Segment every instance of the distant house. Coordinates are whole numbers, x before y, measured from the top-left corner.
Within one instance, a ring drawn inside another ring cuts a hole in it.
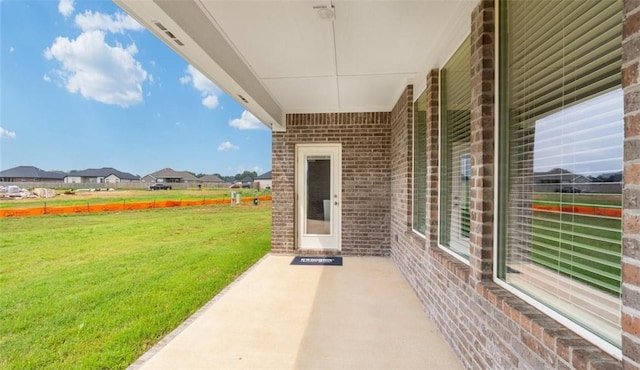
[[[219,177],[220,176],[214,175],[206,175],[199,178],[199,181],[204,184],[218,185],[222,185],[226,182]]]
[[[54,171],[45,171],[33,166],[20,166],[2,171],[0,171],[0,181],[5,182],[63,182],[66,175],[64,172]]]
[[[241,182],[243,188],[251,188],[252,184],[253,184],[254,180],[252,177],[248,176],[243,178],[239,181]]]
[[[123,172],[113,168],[101,168],[99,169],[89,169],[78,171],[71,171],[64,179],[64,183],[94,183],[98,184],[105,183],[140,182],[140,177],[127,172]]]
[[[534,184],[585,184],[590,182],[590,179],[582,175],[573,173],[570,171],[560,168],[555,168],[546,172],[538,172],[534,173]]]
[[[534,191],[539,192],[556,192],[579,193],[583,192],[594,193],[622,193],[622,172],[601,174],[597,177],[589,177],[575,173],[561,168],[555,168],[545,172],[534,172]]]
[[[143,182],[173,183],[199,183],[201,180],[189,172],[185,171],[176,171],[170,168],[165,168],[145,176],[142,179]]]
[[[254,181],[258,183],[259,189],[271,189],[272,187],[272,171],[269,171],[255,178]]]

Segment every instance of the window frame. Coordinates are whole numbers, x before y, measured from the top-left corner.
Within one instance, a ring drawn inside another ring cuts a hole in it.
[[[421,190],[424,192],[425,202],[424,214],[425,224],[423,226],[425,230],[424,233],[415,228],[415,215],[416,209],[415,205],[416,199],[416,139],[416,116],[417,110],[415,106],[418,101],[423,97],[426,99],[427,88],[425,87],[421,93],[413,95],[416,97],[412,101],[412,132],[411,139],[412,151],[411,174],[411,229],[414,234],[426,240],[426,219],[427,209],[426,205],[427,193],[426,178],[427,180],[426,157],[426,142],[427,138],[426,129],[426,120],[425,123],[424,137],[425,141],[425,167],[424,171],[425,183],[424,189]]]
[[[443,141],[443,116],[442,112],[443,102],[443,94],[444,86],[442,74],[444,68],[440,68],[438,71],[438,80],[440,81],[438,91],[438,147],[437,194],[437,209],[438,221],[436,238],[438,247],[449,255],[453,257],[466,265],[470,265],[470,259],[464,256],[447,246],[441,244],[441,228],[442,222],[441,218],[442,206],[443,208],[441,191],[442,183],[442,177],[443,157],[444,157],[442,141]],[[449,55],[442,66],[446,65],[466,41],[471,38],[471,33],[468,33],[458,44]],[[470,184],[472,181],[472,173],[470,179]],[[469,244],[471,239],[469,235]],[[471,64],[469,68],[471,71]],[[470,191],[469,198],[471,195]]]
[[[494,20],[495,44],[494,56],[495,60],[494,67],[495,97],[494,138],[495,142],[494,149],[495,166],[494,177],[494,192],[493,239],[493,282],[510,293],[521,299],[546,315],[601,349],[618,360],[622,360],[622,348],[618,347],[529,295],[504,280],[506,267],[506,250],[502,249],[501,241],[506,237],[506,209],[508,201],[501,193],[501,189],[508,189],[509,160],[507,160],[509,152],[509,139],[508,130],[500,126],[501,118],[506,116],[509,104],[505,104],[505,95],[499,93],[507,90],[508,82],[505,76],[507,68],[501,54],[502,49],[507,50],[506,38],[500,36],[506,33],[506,22],[502,22],[502,14],[506,13],[505,8],[508,0],[499,0],[495,3]]]

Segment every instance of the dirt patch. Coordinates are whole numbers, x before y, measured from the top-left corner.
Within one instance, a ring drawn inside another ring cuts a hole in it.
[[[101,212],[114,212],[129,211],[160,208],[196,206],[215,205],[230,204],[231,199],[222,199],[197,200],[177,200],[137,202],[126,203],[126,202],[78,205],[72,206],[29,207],[6,209],[0,210],[0,218],[5,217],[12,217],[35,216],[50,214],[71,214]],[[270,201],[272,196],[264,196],[256,198],[261,202]],[[252,198],[244,198],[242,206],[253,204]]]
[[[64,194],[64,190],[56,190],[56,197],[48,199],[82,199],[105,198],[112,198],[116,197],[120,198],[133,196],[136,194],[140,194],[140,191],[130,190],[102,191],[93,191],[95,192],[87,191],[76,191],[75,194]],[[0,198],[2,200],[13,202],[27,203],[34,202],[42,202],[44,198],[39,198],[35,197],[33,198],[12,199],[4,198]]]

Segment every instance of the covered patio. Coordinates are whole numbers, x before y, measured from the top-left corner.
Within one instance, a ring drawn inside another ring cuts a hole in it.
[[[391,260],[383,257],[345,257],[343,266],[289,266],[293,256],[268,255],[132,365],[130,369],[225,368],[277,369],[352,368],[380,369],[401,368],[455,369],[463,367],[454,353],[423,310],[415,295]]]
[[[456,361],[438,362],[436,354],[455,353],[465,368],[605,369],[640,368],[640,126],[640,2],[629,0],[578,1],[474,0],[377,1],[321,0],[317,1],[113,0],[272,130],[273,190],[271,252],[288,257],[269,256],[206,312],[227,311],[228,320],[207,321],[205,314],[145,364],[155,368],[176,354],[174,367],[268,367],[451,368]],[[346,263],[343,268],[300,268],[287,265],[291,255],[343,255]],[[573,214],[574,207],[590,205],[616,210],[617,216]],[[431,319],[454,352],[431,342],[435,331]],[[552,215],[539,212],[542,202],[557,208]],[[607,193],[591,184],[607,178]],[[541,174],[565,173],[565,177],[540,179]],[[540,280],[540,270],[554,281]]]

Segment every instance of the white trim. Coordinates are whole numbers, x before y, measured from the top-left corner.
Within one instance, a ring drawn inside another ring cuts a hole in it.
[[[420,232],[412,228],[412,232],[417,236],[426,241],[426,235],[421,234]]]
[[[434,54],[439,55],[434,61],[425,62],[418,71],[415,76],[426,76],[433,68],[438,68],[442,61],[439,56],[450,50],[450,45],[461,44],[471,32],[471,17],[475,1],[462,0],[458,2],[458,6],[455,12],[456,14],[463,13],[467,14],[462,17],[455,17],[452,24],[451,30],[456,30],[435,35],[440,41],[436,46],[432,48]],[[427,83],[426,79],[419,79],[414,85],[414,87],[426,87]],[[445,61],[447,61],[459,47],[455,47],[447,57],[445,54]]]
[[[438,241],[437,246],[442,250],[466,265],[470,266],[470,263],[469,258],[465,258],[465,257],[457,253],[452,249],[448,247],[441,244],[440,243],[438,238]]]
[[[538,301],[534,298],[521,291],[502,280],[495,278],[494,281],[499,286],[523,300],[527,303],[574,332],[585,339],[603,350],[618,360],[622,360],[622,350],[616,346],[612,344],[585,328],[552,309],[548,306]]]
[[[412,100],[412,132],[411,143],[412,147],[411,176],[411,193],[412,197],[411,206],[411,227],[412,231],[426,240],[426,222],[425,225],[425,232],[424,234],[419,231],[415,229],[414,225],[415,205],[414,207],[415,201],[415,185],[414,187],[415,181],[415,137],[416,133],[415,126],[415,108],[413,106],[418,100],[421,95],[426,92],[426,87],[418,94],[413,95],[418,97]],[[425,216],[427,211],[425,207]],[[425,179],[427,174],[425,172]],[[426,136],[425,139],[426,142]],[[426,145],[425,148],[426,151]]]
[[[444,66],[448,63],[455,53],[459,50],[462,45],[471,34],[467,33],[465,37],[461,41],[453,50],[443,64],[443,66],[438,69],[438,116],[438,171],[437,176],[438,180],[437,189],[437,204],[438,224],[436,236],[436,241],[439,248],[455,258],[469,266],[470,266],[469,256],[466,258],[459,254],[449,247],[445,246],[440,243],[441,237],[440,221],[441,209],[441,177],[442,179],[441,173],[443,156],[442,149],[442,126],[443,122],[442,117],[442,92],[443,88],[442,77],[442,71]],[[469,247],[470,245],[470,237],[469,239]]]
[[[500,94],[499,96],[500,88],[499,84],[500,66],[499,52],[500,40],[500,0],[494,3],[494,95],[494,177],[493,182],[494,184],[493,213],[493,279],[496,283],[499,279],[497,275],[499,260],[498,225],[499,203],[500,205],[499,190],[499,173],[500,165],[499,161],[500,133],[500,127],[499,123],[500,117]]]
[[[497,1],[494,6],[494,30],[495,34],[494,41],[494,83],[495,87],[494,100],[495,123],[494,130],[494,200],[493,251],[493,281],[499,286],[532,306],[591,343],[600,348],[618,360],[622,360],[622,350],[614,345],[544,304],[501,279],[497,275],[499,260],[499,230],[498,220],[499,206],[504,199],[500,197],[499,184],[499,170],[500,166],[499,159],[501,137],[500,122],[500,111],[499,107],[500,103],[500,58],[500,1]]]
[[[215,20],[199,1],[166,2],[114,0],[116,4],[174,51],[191,64],[213,82],[236,102],[254,115],[267,127],[276,132],[285,131],[285,122],[279,120],[283,112],[282,108],[269,91],[222,31]],[[179,46],[154,24],[159,21],[184,44]],[[184,31],[187,22],[199,24],[202,32],[196,33]],[[246,100],[240,99],[239,94]]]
[[[342,251],[342,145],[341,143],[306,143],[304,144],[295,144],[295,196],[296,202],[295,206],[296,244],[296,249],[301,250],[311,250]],[[301,231],[304,217],[303,214],[304,208],[300,205],[305,203],[305,180],[300,177],[300,162],[304,160],[306,154],[312,154],[315,152],[322,155],[330,154],[332,160],[331,167],[332,172],[331,191],[332,195],[328,201],[336,204],[330,207],[331,211],[330,221],[332,226],[331,233],[327,235],[321,234],[305,234]],[[307,246],[303,246],[304,238],[315,238],[319,239],[306,239],[314,245]],[[327,243],[333,246],[328,247]]]
[[[421,79],[418,79],[418,81],[423,80],[425,81],[421,83],[415,83],[415,80],[413,84],[412,84],[415,90],[413,91],[417,91],[417,89],[421,89],[422,93],[423,92],[425,91],[427,86],[427,82],[426,82],[428,74]],[[412,102],[415,103],[418,99],[420,95],[421,94],[414,94],[414,96],[412,98]]]

